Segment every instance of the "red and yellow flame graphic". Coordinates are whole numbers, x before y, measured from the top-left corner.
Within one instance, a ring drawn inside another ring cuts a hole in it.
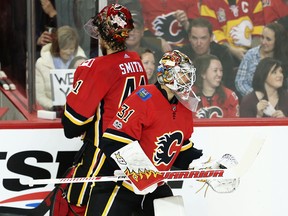
[[[164,174],[162,174],[158,171],[143,169],[145,170],[138,169],[138,172],[137,172],[133,170],[131,171],[127,168],[124,172],[126,176],[130,179],[134,179],[137,183],[140,180],[147,180],[152,178],[156,178],[163,175]]]

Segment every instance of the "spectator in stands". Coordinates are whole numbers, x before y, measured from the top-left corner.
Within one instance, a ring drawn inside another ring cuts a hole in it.
[[[142,62],[147,75],[149,85],[150,84],[154,84],[157,80],[157,75],[155,69],[155,57],[153,51],[147,49],[143,51],[140,56]]]
[[[255,72],[252,85],[254,90],[250,93],[242,98],[240,109],[240,117],[272,117],[279,118],[288,116],[288,93],[286,89],[286,83],[284,82],[285,74],[283,73],[283,69],[281,61],[276,60],[270,57],[268,57],[261,60],[258,65]]]
[[[51,43],[45,45],[41,50],[41,57],[37,59],[36,64],[36,100],[44,109],[49,110],[53,110],[50,76],[50,69],[67,69],[72,60],[76,56],[85,56],[85,54],[81,47],[79,47],[79,41],[77,32],[71,27],[67,26],[63,26],[57,29],[56,36]]]
[[[196,77],[197,77],[195,85],[194,84],[193,89],[196,95],[201,98],[196,111],[194,114],[197,118],[228,118],[239,117],[239,105],[238,98],[236,93],[226,87],[222,83],[223,69],[220,60],[216,56],[209,54],[197,57],[194,61],[194,65],[196,69]]]
[[[240,95],[244,96],[253,91],[252,84],[253,76],[256,68],[261,59],[268,57],[272,57],[278,60],[281,60],[283,64],[283,69],[287,74],[288,56],[287,36],[285,33],[285,29],[281,24],[275,23],[271,23],[266,25],[263,31],[260,45],[254,48],[251,48],[245,55],[240,65],[236,76],[235,83],[236,88]]]
[[[55,0],[55,7],[57,11],[57,26],[60,27],[66,25],[70,26],[76,29],[79,37],[79,44],[84,51],[86,56],[90,58],[98,56],[98,40],[92,38],[88,36],[83,28],[83,26],[89,19],[95,15],[96,11],[96,7],[99,1],[91,0]]]
[[[188,44],[179,49],[180,51],[184,53],[190,57],[192,61],[198,56],[201,56],[207,54],[211,54],[217,56],[221,62],[223,69],[223,76],[222,80],[225,86],[231,89],[235,90],[235,86],[234,82],[236,73],[233,71],[237,70],[233,68],[235,68],[233,57],[231,53],[227,47],[223,45],[217,43],[213,41],[213,28],[211,23],[205,18],[200,17],[192,20],[190,23],[188,30],[190,44]]]
[[[144,18],[146,31],[144,35],[151,34],[162,39],[162,51],[164,52],[169,51],[173,49],[177,49],[185,44],[189,43],[187,31],[189,26],[189,20],[193,19],[200,16],[199,11],[198,4],[198,0],[176,0],[172,1],[154,0],[139,0],[141,5]]]
[[[54,1],[52,2],[49,0],[42,0],[38,1],[35,1],[36,5],[36,27],[37,25],[36,31],[37,45],[37,49],[40,53],[41,48],[45,45],[52,42],[52,32],[53,28],[57,28],[57,12],[54,6]]]
[[[84,56],[75,56],[71,61],[69,66],[67,67],[70,69],[76,69],[79,65],[87,60],[88,59]]]
[[[243,57],[247,50],[258,45],[263,28],[264,24],[263,9],[261,0],[245,1],[247,0],[221,0],[217,1],[211,0],[202,0],[200,11],[200,16],[206,17],[210,20],[212,24],[216,42],[227,45],[235,58],[239,66],[240,61]]]
[[[134,23],[133,22],[134,28],[130,33],[129,31],[129,38],[125,41],[128,50],[137,52],[139,55],[144,52],[147,48],[153,51],[157,60],[161,58],[163,54],[161,50],[161,40],[156,38],[157,37],[148,37],[144,36],[144,22],[143,17],[140,11],[131,11],[132,16]]]
[[[263,8],[265,21],[267,24],[273,22],[277,22],[283,25],[287,32],[288,32],[288,0],[262,0],[263,4]]]

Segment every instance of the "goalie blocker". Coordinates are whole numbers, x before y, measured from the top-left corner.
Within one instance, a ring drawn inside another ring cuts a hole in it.
[[[146,194],[154,191],[157,187],[157,183],[158,183],[164,180],[163,174],[159,172],[143,151],[138,141],[133,141],[135,142],[130,143],[118,150],[111,154],[111,156],[115,161],[122,171],[132,183],[133,189],[136,194]]]

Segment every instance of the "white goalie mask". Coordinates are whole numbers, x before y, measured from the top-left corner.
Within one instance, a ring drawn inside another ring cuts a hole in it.
[[[177,50],[166,52],[160,60],[159,64],[157,71],[157,77],[159,84],[163,84],[173,91],[180,102],[186,107],[192,111],[196,110],[199,100],[200,100],[195,94],[192,90],[192,86],[196,80],[196,69],[192,63],[188,56]]]

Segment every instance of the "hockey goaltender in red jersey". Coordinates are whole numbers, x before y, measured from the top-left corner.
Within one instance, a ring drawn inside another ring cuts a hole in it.
[[[125,42],[129,35],[129,32],[134,28],[133,21],[130,11],[125,7],[118,4],[112,4],[103,8],[95,17],[90,19],[85,25],[84,28],[91,37],[99,39],[99,43],[103,55],[86,61],[77,68],[74,75],[73,89],[67,97],[64,114],[62,118],[62,122],[64,129],[65,135],[68,139],[82,135],[83,143],[83,148],[79,151],[80,159],[75,162],[73,177],[90,177],[97,176],[101,167],[105,167],[104,162],[106,157],[99,148],[100,138],[125,98],[138,86],[147,83],[147,77],[140,58],[136,52],[131,52],[126,50]],[[84,215],[89,197],[91,183],[85,183],[69,184],[66,198],[70,207],[70,211],[67,215]],[[98,215],[93,213],[88,213],[85,215]],[[60,215],[66,215],[64,212]]]
[[[174,197],[171,188],[163,181],[163,177],[158,171],[166,171],[171,169],[172,165],[181,169],[188,169],[190,163],[194,160],[202,157],[202,151],[193,147],[193,143],[190,139],[193,131],[192,109],[197,107],[198,100],[193,93],[191,88],[195,80],[195,68],[189,58],[184,54],[176,50],[165,53],[161,59],[158,69],[158,82],[155,84],[140,86],[126,99],[109,125],[103,135],[103,139],[100,144],[100,148],[107,157],[105,161],[99,169],[98,176],[102,176],[113,175],[115,170],[120,170],[128,176],[129,180],[125,181],[112,182],[95,182],[92,188],[90,198],[90,202],[88,203],[86,215],[109,215],[126,216],[133,215],[133,212],[140,212],[140,215],[145,215],[154,216],[154,210],[153,201],[159,198],[170,197]]]

